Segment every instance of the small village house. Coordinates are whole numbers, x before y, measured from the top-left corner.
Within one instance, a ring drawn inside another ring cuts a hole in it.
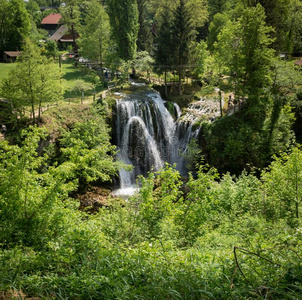
[[[51,36],[56,32],[59,27],[61,23],[62,15],[58,13],[54,13],[47,16],[41,21],[41,28],[46,30],[48,32],[49,36]]]
[[[49,39],[54,41],[57,42],[59,50],[60,49],[64,49],[66,50],[70,44],[72,47],[73,42],[73,38],[71,33],[70,33],[68,29],[65,25],[61,25],[57,30]],[[79,37],[78,33],[75,33],[75,38],[78,39]]]
[[[21,52],[19,51],[4,51],[3,57],[3,61],[7,63],[14,62],[17,58],[17,57],[21,56]]]

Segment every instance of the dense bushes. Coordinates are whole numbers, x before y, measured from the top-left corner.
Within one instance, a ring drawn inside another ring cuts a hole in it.
[[[139,193],[123,205],[112,199],[112,205],[92,215],[79,211],[75,200],[68,199],[68,193],[77,187],[74,157],[66,156],[64,162],[52,167],[46,166],[46,157],[39,157],[36,153],[37,143],[44,134],[43,129],[32,128],[27,135],[22,147],[11,146],[0,140],[0,219],[0,287],[1,291],[17,290],[31,297],[70,299],[300,299],[302,294],[302,238],[300,214],[300,188],[302,179],[301,150],[296,148],[290,153],[276,158],[269,168],[263,171],[260,177],[244,172],[237,177],[226,174],[220,177],[215,169],[201,166],[196,178],[190,177],[187,183],[183,183],[177,171],[168,165],[157,174],[150,173],[147,178],[141,178],[141,188]],[[73,133],[66,133],[64,144],[71,148],[80,146],[84,149],[93,148],[96,132],[76,126]]]
[[[295,138],[291,127],[294,121],[294,116],[291,108],[288,104],[281,108],[277,116],[274,116],[274,108],[272,103],[266,105],[262,110],[249,107],[245,105],[237,112],[232,115],[221,118],[211,124],[206,123],[202,124],[200,139],[204,154],[209,164],[216,167],[220,173],[230,172],[233,174],[239,175],[244,169],[250,169],[254,167],[262,169],[270,163],[272,154],[286,151],[294,142]]]

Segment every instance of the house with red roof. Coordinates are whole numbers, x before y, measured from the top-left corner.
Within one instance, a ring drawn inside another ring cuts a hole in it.
[[[47,16],[41,21],[41,28],[46,30],[47,32],[48,30],[49,35],[53,35],[62,23],[62,15],[58,13],[54,13]]]
[[[55,14],[51,14],[44,18],[41,22],[41,28],[42,28],[48,31],[50,38],[49,36],[48,40],[52,40],[58,43],[59,49],[67,49],[68,45],[72,45],[73,43],[73,37],[66,25],[63,24],[62,14],[56,13]],[[75,34],[75,39],[79,38],[79,36],[77,32]]]

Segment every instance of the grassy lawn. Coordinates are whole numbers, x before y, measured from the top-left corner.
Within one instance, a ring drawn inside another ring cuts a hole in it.
[[[1,82],[3,78],[7,77],[9,72],[15,67],[15,64],[13,63],[0,63],[0,80]]]
[[[92,77],[91,75],[92,71],[80,65],[76,67],[74,66],[73,61],[72,59],[67,59],[62,62],[62,67],[63,79],[62,83],[65,91],[64,96],[65,100],[67,98],[79,98],[82,96],[78,93],[72,92],[70,90],[74,85],[76,80],[82,80],[88,83],[92,83]],[[105,88],[103,88],[102,84],[100,84],[96,86],[96,93],[102,92],[101,91]],[[86,92],[85,91],[85,96],[89,96],[88,95],[92,96],[93,94],[93,89]]]
[[[66,58],[68,59],[62,61],[62,83],[64,91],[64,99],[66,100],[59,101],[61,106],[64,103],[68,104],[71,103],[80,103],[81,95],[80,93],[70,91],[75,84],[76,80],[82,80],[87,83],[92,83],[93,79],[92,75],[93,71],[87,68],[80,65],[75,68],[73,59]],[[17,64],[11,63],[0,63],[0,83],[3,78],[7,77],[9,73]],[[84,98],[85,103],[92,102],[93,98],[93,93],[94,93],[93,89],[85,92]],[[99,83],[95,90],[97,94],[104,90],[103,84]],[[48,104],[52,106],[56,104]],[[55,63],[58,64],[58,62]]]
[[[62,62],[62,68],[63,78],[62,82],[65,93],[64,94],[64,98],[80,98],[81,95],[68,91],[74,86],[75,81],[80,79],[88,83],[92,83],[92,79],[89,73],[90,70],[80,66],[76,68],[73,64],[73,60],[68,59]],[[16,66],[14,63],[0,63],[0,82],[4,78],[8,76],[9,72]],[[96,87],[96,92],[98,93],[103,90],[102,84]],[[85,96],[93,96],[93,90],[85,92]]]

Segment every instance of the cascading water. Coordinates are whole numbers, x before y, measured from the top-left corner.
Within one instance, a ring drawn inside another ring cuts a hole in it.
[[[134,166],[132,171],[121,170],[120,175],[121,188],[126,188],[135,183],[135,178],[139,175],[146,175],[150,169],[158,170],[163,167],[165,161],[169,161],[169,139],[174,131],[174,121],[172,117],[165,107],[163,102],[158,93],[149,91],[145,92],[135,93],[120,100],[117,100],[116,106],[117,116],[116,125],[117,143],[119,151],[119,158],[126,163]]]
[[[173,103],[175,114],[175,121],[165,106],[165,103],[157,92],[153,90],[145,90],[135,92],[122,99],[116,101],[116,136],[119,153],[118,158],[126,163],[133,166],[132,171],[120,170],[120,177],[121,189],[128,189],[133,186],[138,175],[146,175],[152,169],[156,171],[163,167],[164,163],[167,162],[172,164],[177,163],[177,168],[182,175],[186,174],[185,160],[184,156],[180,152],[185,153],[187,150],[187,146],[193,138],[197,138],[199,131],[199,126],[193,126],[200,117],[192,115],[189,108],[186,114],[181,117],[181,111],[177,104]]]

